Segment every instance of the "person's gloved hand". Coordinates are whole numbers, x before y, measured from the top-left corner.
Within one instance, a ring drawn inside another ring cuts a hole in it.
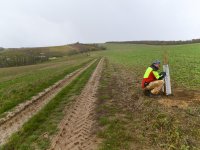
[[[166,76],[166,72],[162,72],[158,75],[163,76],[165,77]]]
[[[165,78],[166,74],[166,72],[162,72],[159,74],[160,76],[159,80],[161,80]]]

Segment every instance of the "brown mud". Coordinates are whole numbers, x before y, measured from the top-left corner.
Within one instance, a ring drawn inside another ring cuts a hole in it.
[[[161,104],[167,107],[174,107],[184,109],[186,109],[191,106],[195,106],[196,104],[200,104],[200,91],[195,90],[181,89],[173,89],[173,95],[171,96],[163,96],[157,101]]]

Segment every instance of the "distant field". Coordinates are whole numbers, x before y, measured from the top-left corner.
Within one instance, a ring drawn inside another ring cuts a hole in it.
[[[62,78],[69,73],[79,68],[92,59],[94,58],[92,57],[88,57],[84,55],[76,55],[78,56],[73,56],[60,59],[61,60],[56,60],[49,62],[36,65],[33,65],[18,67],[0,68],[0,115],[4,112],[9,110],[18,104],[25,101],[25,100],[29,100],[30,98],[43,90]]]
[[[188,87],[194,89],[198,89],[200,85],[200,77],[199,79],[200,73],[200,44],[177,45],[171,46],[158,46],[146,45],[124,44],[106,44],[105,46],[107,47],[108,51],[100,52],[101,54],[107,56],[110,61],[127,67],[136,73],[137,73],[141,79],[145,70],[154,60],[158,59],[162,61],[163,61],[164,52],[167,51],[169,56],[169,58],[170,74],[172,79],[172,83],[174,86],[183,87]]]
[[[103,47],[97,44],[86,44],[76,43],[74,44],[59,46],[44,47],[16,48],[8,48],[1,51],[0,56],[0,68],[4,67],[21,66],[36,64],[48,61],[54,59],[60,58],[66,56],[70,56],[80,54],[90,55],[88,54],[93,51],[105,50],[105,47]]]

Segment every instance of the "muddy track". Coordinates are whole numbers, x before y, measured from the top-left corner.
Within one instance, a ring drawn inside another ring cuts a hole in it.
[[[40,93],[36,96],[32,97],[32,99],[23,103],[19,104],[13,111],[7,113],[5,117],[0,119],[0,145],[5,144],[8,139],[13,133],[18,131],[22,126],[25,122],[26,122],[34,115],[39,111],[53,98],[65,87],[70,83],[76,78],[85,70],[95,62],[95,60],[94,60],[84,67],[81,68],[69,74],[63,79],[57,82],[52,86],[46,89],[42,92]]]
[[[98,143],[99,143],[94,133],[96,124],[95,117],[95,110],[97,98],[96,97],[97,89],[98,87],[101,74],[103,65],[103,60],[102,58],[92,75],[88,82],[82,91],[82,93],[77,98],[75,102],[70,106],[66,107],[65,116],[63,120],[61,122],[59,126],[59,132],[52,140],[52,142],[50,150],[79,150],[83,149],[86,150],[97,149]]]

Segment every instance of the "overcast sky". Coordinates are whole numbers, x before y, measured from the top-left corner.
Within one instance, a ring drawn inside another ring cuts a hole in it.
[[[20,47],[41,46],[62,45],[78,41],[87,43],[111,41],[134,40],[184,40],[196,38],[200,38],[200,0],[0,0],[0,47]]]

